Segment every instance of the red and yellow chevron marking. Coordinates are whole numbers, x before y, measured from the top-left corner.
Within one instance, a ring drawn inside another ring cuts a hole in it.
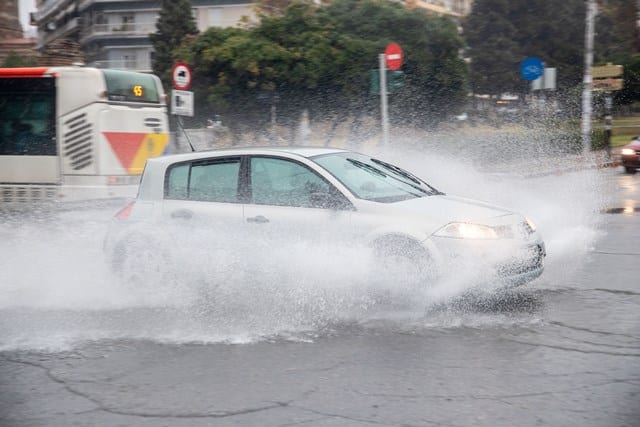
[[[102,132],[122,165],[130,174],[141,174],[143,170],[147,158],[160,156],[164,151],[170,136],[166,133],[159,133],[119,132]]]

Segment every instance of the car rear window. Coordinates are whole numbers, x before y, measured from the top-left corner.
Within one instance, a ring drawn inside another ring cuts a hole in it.
[[[167,173],[165,198],[170,199],[234,203],[238,202],[238,185],[240,162],[240,158],[226,158],[180,164],[170,167]]]

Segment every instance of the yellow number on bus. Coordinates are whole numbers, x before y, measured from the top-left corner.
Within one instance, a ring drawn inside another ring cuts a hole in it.
[[[137,97],[142,97],[143,95],[143,87],[140,85],[135,85],[133,88],[134,95]]]

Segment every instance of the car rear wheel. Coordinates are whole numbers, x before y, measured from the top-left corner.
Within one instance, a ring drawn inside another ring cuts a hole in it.
[[[125,286],[137,288],[151,288],[158,290],[170,286],[175,277],[174,261],[169,250],[155,239],[142,236],[133,236],[117,245],[113,255],[112,269]]]

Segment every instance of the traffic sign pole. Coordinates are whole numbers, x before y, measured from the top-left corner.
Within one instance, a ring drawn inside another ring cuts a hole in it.
[[[395,72],[401,68],[403,61],[403,53],[401,47],[396,43],[391,42],[386,47],[384,53],[379,54],[379,80],[380,86],[381,108],[382,138],[382,144],[386,146],[388,144],[389,134],[388,104],[387,101],[387,77],[386,72],[387,68]]]
[[[172,93],[172,112],[176,117],[177,124],[184,134],[192,151],[195,151],[189,136],[185,130],[182,121],[182,115],[186,115],[193,116],[193,110],[192,103],[193,101],[192,92],[187,92],[191,85],[192,81],[192,72],[188,64],[181,62],[177,62],[172,69],[172,82],[175,89]],[[182,103],[177,101],[185,97],[189,99],[190,103],[190,109],[184,109]],[[179,134],[176,131],[176,143],[178,146]],[[176,93],[177,91],[182,93]]]
[[[385,147],[388,143],[389,127],[388,113],[387,92],[386,71],[385,58],[386,54],[379,54],[379,72],[380,86],[381,108],[382,137],[382,143]]]

